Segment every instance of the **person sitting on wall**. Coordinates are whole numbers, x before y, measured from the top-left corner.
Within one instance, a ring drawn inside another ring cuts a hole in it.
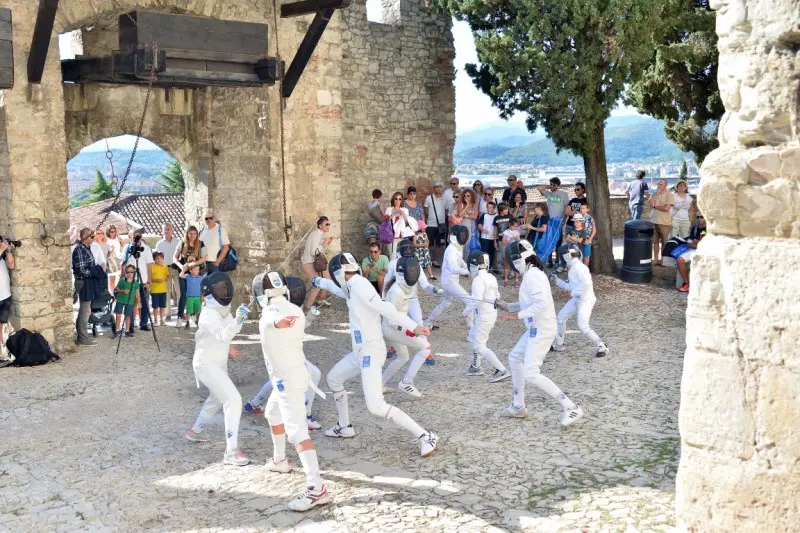
[[[689,249],[680,255],[677,260],[678,269],[684,282],[678,291],[685,292],[689,292],[689,277],[688,264],[690,263],[699,243],[706,234],[706,222],[702,214],[698,214],[696,218],[697,223],[690,231],[689,237],[687,241],[687,245]]]

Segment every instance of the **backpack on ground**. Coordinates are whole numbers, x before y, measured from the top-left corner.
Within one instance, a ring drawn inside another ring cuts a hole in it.
[[[22,328],[8,338],[6,345],[9,351],[15,358],[13,362],[5,366],[36,366],[59,360],[61,357],[52,351],[48,342],[39,332],[32,332],[24,328]]]

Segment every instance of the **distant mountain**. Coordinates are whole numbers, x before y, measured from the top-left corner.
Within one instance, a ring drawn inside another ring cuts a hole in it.
[[[174,160],[168,153],[160,149],[143,149],[139,148],[134,159],[125,189],[129,193],[142,193],[157,192],[161,189],[157,178],[169,163]],[[111,166],[104,152],[83,150],[67,162],[67,171],[70,197],[76,197],[82,190],[93,185],[97,169],[101,172],[106,179],[110,178],[111,172]],[[124,175],[131,153],[131,149],[117,148],[112,148],[114,172],[120,181]]]
[[[540,129],[534,134],[529,133],[523,123],[507,122],[496,122],[481,127],[477,129],[464,132],[457,132],[454,152],[457,154],[463,151],[477,146],[488,145],[495,145],[507,147],[515,147],[541,139],[545,137],[545,133]]]
[[[681,159],[685,156],[676,145],[666,138],[663,128],[663,122],[650,117],[633,115],[634,116],[611,116],[607,122],[605,134],[607,162],[619,163],[631,161],[642,162],[653,162]],[[497,131],[493,127],[486,129],[465,133],[468,144],[477,142],[478,135],[483,134],[487,140],[483,143],[475,144],[461,151],[456,151],[455,160],[457,164],[488,162],[501,164],[571,165],[581,164],[583,160],[566,151],[557,154],[555,146],[550,139],[541,137],[518,146],[508,146],[497,142],[497,138],[507,138],[508,128],[503,128]],[[508,124],[507,126],[525,126]],[[534,138],[539,135],[528,136]]]

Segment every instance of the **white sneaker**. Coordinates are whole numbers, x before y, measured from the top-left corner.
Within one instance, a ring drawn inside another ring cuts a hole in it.
[[[609,350],[607,346],[605,344],[601,344],[597,349],[595,356],[599,358],[599,357],[603,357],[609,354]]]
[[[501,371],[496,369],[492,376],[488,378],[488,382],[495,383],[511,377],[510,372],[506,369]]]
[[[559,422],[561,426],[566,427],[570,425],[580,419],[584,416],[584,412],[581,407],[575,406],[574,408],[564,410],[564,414]]]
[[[210,437],[209,437],[203,432],[196,432],[191,429],[189,429],[185,436],[186,439],[193,442],[206,442],[210,441]]]
[[[553,350],[551,351],[562,352],[566,350],[566,348],[564,344],[563,344],[553,344],[551,348]]]
[[[184,319],[179,318],[176,320],[175,327],[179,328],[184,326]]]
[[[520,408],[511,403],[500,413],[502,417],[517,418],[528,418],[528,412],[525,407]]]
[[[420,446],[420,453],[422,457],[426,457],[432,453],[436,449],[439,437],[434,433],[430,431],[420,437],[419,436]]]
[[[321,424],[317,421],[311,415],[307,415],[306,418],[307,426],[309,430],[318,430],[322,428]]]
[[[250,463],[249,458],[240,450],[235,450],[231,453],[226,452],[223,458],[223,463],[226,464],[236,466],[244,466]]]
[[[352,438],[356,435],[352,424],[345,427],[341,427],[338,423],[336,425],[326,430],[325,435],[332,438]]]
[[[422,395],[416,388],[413,384],[407,384],[402,381],[398,382],[398,390],[407,394],[413,397],[418,398],[422,396]]]
[[[282,473],[288,473],[292,471],[292,466],[289,464],[288,459],[284,458],[283,460],[277,462],[273,459],[271,459],[267,462],[265,466],[267,470],[271,472]]]
[[[309,487],[300,494],[294,499],[288,503],[289,509],[294,511],[301,512],[307,511],[317,506],[323,506],[329,504],[331,500],[331,498],[324,484],[319,490],[315,490],[314,487]]]

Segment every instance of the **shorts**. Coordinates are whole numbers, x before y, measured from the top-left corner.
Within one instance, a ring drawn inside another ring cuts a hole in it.
[[[444,236],[439,230],[438,226],[432,226],[428,225],[425,229],[426,234],[428,238],[429,243],[434,246],[443,246],[444,242]]]
[[[1,301],[0,302],[0,323],[4,324],[8,322],[12,307],[12,299],[10,295],[9,297]]]
[[[188,296],[186,300],[186,314],[190,316],[199,315],[201,311],[202,305],[202,298],[199,296]]]
[[[686,263],[690,263],[694,254],[696,253],[696,249],[690,249],[679,256],[679,259],[683,259]]]
[[[155,309],[161,309],[166,308],[167,297],[167,293],[153,294],[151,292],[151,297],[152,307]]]
[[[378,282],[376,281],[371,281],[370,279],[370,282],[377,292],[380,294],[381,290],[379,287]]]
[[[592,243],[587,243],[583,245],[582,249],[582,253],[584,257],[591,257],[592,249]]]
[[[127,317],[133,317],[134,305],[132,304],[124,304],[118,301],[116,301],[114,309],[114,314],[123,314]]]

